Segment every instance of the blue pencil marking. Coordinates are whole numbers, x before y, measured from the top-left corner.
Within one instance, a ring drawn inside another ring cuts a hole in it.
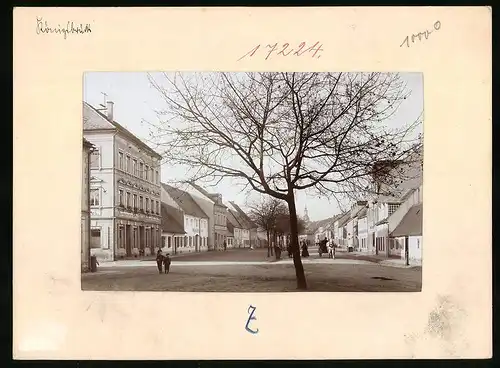
[[[256,334],[259,332],[259,329],[253,330],[249,327],[250,322],[257,319],[254,315],[255,309],[257,308],[250,305],[247,311],[250,314],[246,324],[245,327],[245,328],[249,333]]]

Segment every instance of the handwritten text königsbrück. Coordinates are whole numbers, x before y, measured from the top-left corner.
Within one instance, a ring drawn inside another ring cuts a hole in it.
[[[36,17],[36,32],[38,35],[45,34],[62,34],[65,40],[68,34],[84,34],[92,32],[91,25],[87,23],[88,24],[78,24],[72,21],[67,21],[65,27],[58,23],[57,27],[51,27],[48,22],[41,17]]]

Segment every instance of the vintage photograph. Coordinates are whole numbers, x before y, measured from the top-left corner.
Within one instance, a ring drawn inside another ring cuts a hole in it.
[[[81,284],[83,290],[118,291],[244,292],[420,292],[422,287],[423,239],[423,73],[398,72],[88,72],[83,75],[82,122]]]

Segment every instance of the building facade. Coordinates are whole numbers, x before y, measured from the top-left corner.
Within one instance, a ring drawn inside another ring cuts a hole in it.
[[[212,203],[212,215],[205,212],[209,217],[213,216],[213,248],[209,248],[209,250],[222,250],[225,241],[227,246],[227,237],[233,237],[234,235],[229,232],[227,228],[227,206],[223,202],[222,195],[219,193],[210,193],[197,184],[192,182],[189,185],[199,194],[193,196],[200,195]]]
[[[91,252],[101,261],[110,261],[122,258],[148,256],[156,251],[161,245],[160,181],[161,173],[161,156],[113,119],[113,103],[109,100],[104,108],[98,109],[84,102],[83,111],[83,119],[84,137],[93,144],[95,148],[91,155],[90,205],[91,211]]]
[[[209,250],[208,249],[209,218],[188,192],[185,191],[166,184],[162,184],[162,198],[170,202],[174,202],[183,213],[183,224],[185,233],[184,237],[184,241],[177,246],[175,253],[181,253],[200,252]]]
[[[82,272],[88,271],[90,267],[90,231],[91,227],[90,216],[90,155],[93,147],[91,143],[84,139],[83,138],[82,161],[82,187],[81,210],[81,268]]]
[[[161,211],[162,221],[161,225],[162,229],[162,251],[166,254],[177,254],[177,250],[183,246],[186,233],[184,230],[184,213],[180,209],[163,202],[161,204]]]
[[[197,205],[201,208],[208,218],[208,231],[207,250],[214,250],[215,246],[215,204],[213,200],[206,195],[202,188],[194,184],[188,184],[183,186],[183,190],[190,194],[191,198],[195,201]]]
[[[241,235],[239,236],[241,240],[239,244],[243,247],[256,247],[258,242],[258,227],[250,218],[243,209],[234,202],[230,200],[231,209],[234,215],[238,220],[241,225]]]
[[[228,209],[227,216],[227,225],[228,231],[233,235],[227,241],[228,248],[241,248],[243,243],[243,227],[237,219],[235,215],[231,209]]]

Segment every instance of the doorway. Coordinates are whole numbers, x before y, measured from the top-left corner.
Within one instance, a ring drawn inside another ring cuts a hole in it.
[[[128,257],[132,256],[132,249],[131,245],[132,241],[131,236],[131,227],[130,225],[126,225],[125,235],[126,251],[126,256]]]

